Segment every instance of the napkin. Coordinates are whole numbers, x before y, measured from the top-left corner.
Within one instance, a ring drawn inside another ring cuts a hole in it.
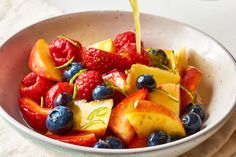
[[[229,157],[234,156],[236,157],[236,110],[235,110],[230,118],[222,128],[220,129],[212,136],[207,140],[195,148],[186,153],[180,156],[183,157]]]
[[[9,37],[21,29],[31,24],[43,19],[62,14],[62,11],[47,3],[47,1],[41,0],[0,0],[0,45]],[[229,157],[233,156],[236,152],[236,112],[235,110],[231,117],[223,127],[216,133],[206,141],[198,146],[192,150],[180,156],[183,157]],[[49,154],[45,151],[40,149],[27,141],[7,125],[5,123],[0,116],[0,157],[22,157],[20,156],[28,157],[57,157]]]

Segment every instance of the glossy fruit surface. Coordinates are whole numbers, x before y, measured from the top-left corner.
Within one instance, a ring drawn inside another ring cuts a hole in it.
[[[94,100],[98,100],[112,98],[114,97],[114,89],[112,87],[101,85],[99,85],[93,90],[92,95],[92,96]]]
[[[25,76],[21,82],[20,93],[22,97],[28,97],[33,99],[37,101],[38,102],[40,102],[41,97],[45,97],[46,94],[49,88],[54,85],[54,82],[45,78],[42,77],[33,72],[32,72]]]
[[[87,48],[83,54],[83,63],[85,67],[91,70],[95,70],[103,74],[104,73],[106,73],[114,69],[117,69],[123,71],[130,68],[131,64],[132,64],[129,59],[120,55],[115,53],[111,53],[97,49],[93,48]]]
[[[182,117],[182,122],[184,127],[187,134],[190,135],[196,133],[196,132],[200,131],[201,127],[202,127],[202,123],[201,119],[196,113],[190,112],[191,113],[184,114]]]
[[[72,95],[68,92],[62,92],[58,94],[54,101],[54,107],[59,106],[64,106],[71,107],[69,106],[73,105],[73,99]]]
[[[81,44],[77,41],[70,39],[73,43],[68,40],[60,38],[53,41],[52,42],[49,46],[50,53],[56,66],[58,66],[62,65],[66,63],[73,57],[75,57],[74,61],[80,61],[83,59],[81,58],[82,54],[83,48]]]
[[[117,51],[119,51],[125,44],[130,43],[134,43],[136,42],[135,33],[130,31],[126,32],[124,32],[122,33],[117,35],[114,41],[115,46]]]
[[[152,91],[155,87],[156,89],[156,82],[154,78],[150,75],[148,74],[145,74],[141,75],[137,78],[136,83],[137,88],[140,89],[145,88],[149,90],[150,91]]]
[[[82,99],[86,99],[88,101],[92,100],[92,92],[95,88],[98,85],[102,84],[102,77],[101,73],[100,73],[96,71],[90,70],[92,71],[86,71],[77,77],[75,83],[78,87],[78,92],[77,99],[81,100]]]
[[[124,149],[125,147],[125,146],[121,139],[117,138],[118,137],[110,136],[112,137],[108,137],[104,140],[111,146],[112,149]]]
[[[73,113],[70,108],[63,106],[58,106],[54,108],[49,112],[49,113],[46,120],[46,125],[49,131],[53,133],[54,134],[64,134],[71,130],[73,126]]]
[[[55,69],[56,65],[54,64],[53,59],[49,52],[49,48],[47,42],[43,39],[39,39],[35,44],[32,50],[31,51],[28,66],[29,64],[29,68],[38,75],[42,77],[46,78],[53,81],[57,81],[59,82],[63,80],[63,76],[60,70],[59,69]]]
[[[136,136],[133,137],[133,138],[130,142],[127,147],[130,148],[140,148],[147,147],[147,138],[145,137],[140,137],[136,135]]]
[[[21,97],[19,100],[19,107],[23,117],[29,126],[33,128],[35,130],[39,132],[45,132],[47,131],[46,124],[46,119],[48,114],[50,110],[49,109],[40,107],[38,103],[31,99],[27,97]]]
[[[127,109],[128,111],[128,106],[134,104],[136,100],[137,101],[146,99],[148,95],[148,91],[145,89],[141,89],[139,90],[127,97],[119,104],[114,108],[112,110],[111,117],[110,115],[109,127],[114,133],[117,136],[126,144],[127,144],[132,140],[135,135],[135,132],[133,127],[128,120],[126,114]]]
[[[81,63],[77,62],[74,62],[70,65],[64,70],[63,77],[65,81],[69,82],[73,76],[81,70],[83,69],[83,67]]]
[[[181,75],[180,85],[185,88],[181,88],[180,90],[181,102],[181,113],[183,114],[185,112],[187,105],[191,102],[193,102],[194,95],[195,95],[198,88],[200,84],[201,78],[202,80],[202,75],[201,71],[200,71],[196,68],[191,66],[187,66],[183,71]]]
[[[122,90],[124,90],[124,87],[126,83],[126,75],[125,73],[120,71],[116,69],[115,69],[111,71],[102,75],[102,77],[104,81],[104,82],[108,82],[113,84],[115,86]]]
[[[169,143],[171,140],[170,136],[165,132],[163,131],[153,131],[148,138],[148,147],[159,145],[167,143]]]
[[[95,144],[93,147],[96,148],[109,149],[111,148],[110,144],[107,142],[103,140],[100,140],[96,143]]]
[[[206,112],[203,106],[204,105],[199,104],[192,103],[188,104],[187,108],[187,112],[193,112],[197,114],[198,114],[202,121],[204,121],[206,116]]]
[[[81,146],[85,146],[90,147],[92,146],[97,142],[95,134],[91,133],[68,133],[70,134],[62,135],[46,134],[46,136],[56,140],[58,140],[62,142],[68,143]]]
[[[46,95],[45,100],[45,107],[49,108],[53,108],[54,104],[54,101],[56,97],[57,97],[59,93],[64,92],[68,92],[72,94],[73,94],[73,85],[69,85],[69,83],[67,82],[60,82],[58,83],[57,83],[49,89]]]
[[[134,43],[128,43],[126,44],[121,48],[119,52],[116,52],[120,55],[129,59],[129,61],[133,64],[139,63],[140,64],[149,65],[149,58],[147,54],[147,53],[143,47],[141,47],[141,53],[139,54],[136,49],[136,44]]]

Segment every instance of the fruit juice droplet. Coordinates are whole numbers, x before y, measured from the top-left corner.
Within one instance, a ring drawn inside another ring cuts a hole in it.
[[[129,0],[130,3],[133,11],[134,21],[135,25],[136,39],[136,49],[139,54],[141,53],[141,35],[140,26],[140,22],[139,11],[138,4],[137,0]]]

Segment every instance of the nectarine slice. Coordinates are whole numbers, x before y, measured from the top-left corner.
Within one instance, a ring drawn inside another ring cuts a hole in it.
[[[39,39],[35,44],[31,52],[29,62],[29,68],[34,72],[40,76],[48,79],[51,80],[59,82],[63,80],[63,77],[61,72],[59,69],[55,69],[55,65],[51,56],[49,52],[49,47],[45,40],[43,39]]]
[[[134,106],[129,107],[129,109],[126,114],[130,123],[133,127],[138,136],[140,137],[145,136],[143,137],[148,137],[152,131],[157,130],[161,130],[166,132],[171,136],[185,136],[185,131],[180,119],[179,118],[175,113],[163,106],[158,104],[154,104],[153,102],[142,100],[140,100],[134,104]]]

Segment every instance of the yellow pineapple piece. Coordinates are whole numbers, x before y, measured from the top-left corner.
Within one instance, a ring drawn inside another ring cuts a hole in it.
[[[152,75],[156,82],[157,87],[158,86],[162,84],[169,83],[179,83],[180,79],[180,76],[171,72],[154,67],[149,67],[145,65],[139,64],[134,64],[129,71],[127,77],[126,81],[127,85],[125,87],[125,91],[129,94],[130,94],[137,90],[136,85],[136,81],[139,76],[143,74],[147,74]]]

